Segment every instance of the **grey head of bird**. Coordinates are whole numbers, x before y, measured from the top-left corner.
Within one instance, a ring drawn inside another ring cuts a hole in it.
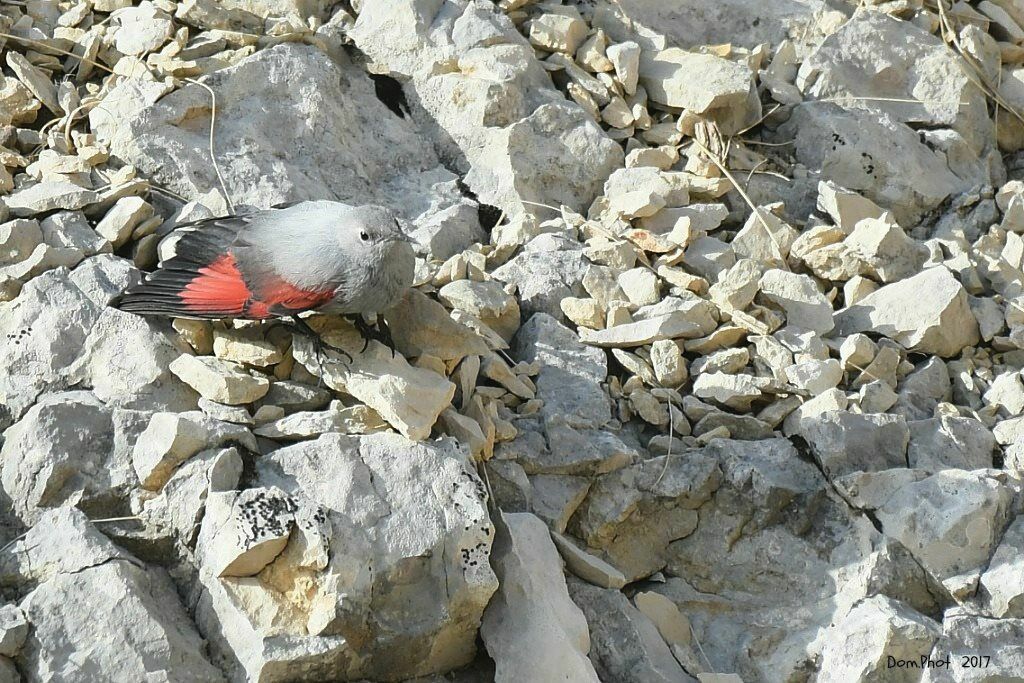
[[[395,214],[385,207],[373,205],[352,206],[334,202],[309,202],[315,205],[303,216],[295,216],[290,225],[304,232],[306,239],[299,240],[303,245],[292,254],[298,259],[289,265],[296,276],[290,281],[303,284],[336,280],[339,288],[335,302],[324,310],[348,313],[356,311],[381,311],[393,304],[412,283],[415,264],[415,257],[410,238],[404,232]]]
[[[392,263],[404,270],[413,268],[414,259],[411,241],[402,228],[395,214],[389,208],[373,205],[354,206],[334,201],[309,201],[281,210],[277,221],[273,215],[267,215],[267,227],[275,236],[268,241],[287,244],[286,253],[278,256],[278,262],[284,265],[282,274],[293,274],[299,278],[290,282],[314,284],[317,277],[326,282],[338,273],[359,274],[357,279],[362,280],[369,276],[359,272],[368,269],[374,270],[384,264]]]
[[[381,254],[385,253],[398,243],[410,244],[411,240],[404,232],[399,221],[394,213],[385,207],[374,205],[364,205],[349,208],[345,211],[339,224],[339,237],[342,241],[342,246],[352,253]]]

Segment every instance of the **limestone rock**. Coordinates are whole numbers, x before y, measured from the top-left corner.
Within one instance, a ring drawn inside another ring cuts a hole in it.
[[[710,54],[688,52],[678,48],[670,48],[654,53],[642,53],[639,67],[640,81],[653,101],[673,107],[684,109],[716,119],[727,134],[734,133],[760,116],[760,103],[753,94],[752,74],[747,66]],[[694,78],[695,74],[701,74],[701,79]]]
[[[835,681],[880,679],[885,680],[913,680],[918,674],[912,671],[893,671],[891,660],[919,662],[922,656],[927,656],[941,633],[941,627],[936,622],[895,600],[879,595],[863,601],[847,614],[826,637],[827,641],[822,654],[821,672],[823,680]]]
[[[13,505],[13,512],[28,524],[34,523],[45,508],[76,504],[94,508],[109,505],[136,483],[134,473],[128,465],[127,452],[115,448],[115,430],[111,410],[89,392],[75,391],[49,394],[40,399],[20,420],[4,432],[0,472],[4,488]]]
[[[688,373],[685,360],[682,355],[679,345],[675,342],[670,340],[658,340],[653,343],[651,349],[651,360],[652,368],[659,383],[667,387],[675,387],[685,382],[688,377]]]
[[[803,420],[801,424],[801,434],[811,447],[813,453],[827,475],[835,477],[858,471],[870,471],[907,466],[907,449],[910,436],[908,427],[902,416],[883,414],[859,415],[843,411],[829,411],[815,417]]]
[[[9,603],[0,608],[0,655],[7,657],[14,657],[21,649],[29,632],[29,624],[22,610],[15,605]]]
[[[600,549],[614,566],[621,570],[630,582],[657,572],[665,566],[667,543],[684,537],[693,531],[698,522],[697,508],[709,499],[721,481],[721,473],[715,461],[694,453],[683,459],[661,456],[606,475],[596,482],[569,527],[592,548]]]
[[[615,567],[596,556],[591,554],[580,548],[567,537],[552,530],[552,538],[568,569],[571,573],[587,582],[600,587],[618,589],[623,587],[626,583],[625,576]]]
[[[830,181],[821,181],[818,185],[817,208],[826,212],[836,225],[846,234],[850,234],[861,220],[867,218],[881,218],[884,212],[877,204],[855,192],[841,187]]]
[[[23,55],[18,52],[11,50],[6,54],[6,63],[22,83],[31,91],[33,95],[55,115],[62,115],[63,111],[57,99],[56,88],[48,74],[34,65]]]
[[[661,637],[654,623],[629,603],[628,599],[619,591],[594,587],[576,580],[569,580],[568,585],[570,594],[586,615],[591,631],[592,649],[591,658],[601,680],[612,680],[633,683],[644,681],[662,683],[689,682],[695,680],[684,672]]]
[[[639,77],[641,49],[639,45],[632,41],[627,41],[608,46],[606,52],[607,56],[613,65],[617,77],[627,95],[632,95],[636,93]]]
[[[361,405],[345,408],[334,408],[322,411],[299,411],[268,422],[254,429],[255,435],[280,440],[294,440],[315,437],[328,432],[339,432],[349,434],[364,434],[388,429],[388,424],[371,408]]]
[[[238,363],[260,367],[265,367],[277,364],[284,358],[281,352],[271,341],[263,338],[261,331],[214,329],[212,335],[213,340],[212,349],[215,356],[221,359]]]
[[[570,249],[550,251],[543,247],[543,235],[532,240],[520,254],[507,263],[494,270],[492,274],[497,281],[516,285],[519,291],[519,304],[524,314],[531,315],[540,311],[557,318],[561,318],[560,300],[567,296],[582,296],[584,292],[582,281],[589,265],[584,257],[582,249]]]
[[[35,528],[22,551],[33,555],[25,560],[40,583],[19,605],[33,627],[18,657],[19,668],[29,681],[95,679],[105,678],[111,670],[140,681],[158,671],[169,681],[223,681],[223,674],[204,657],[204,644],[187,615],[169,578],[162,570],[148,567],[118,548],[92,527],[80,512],[53,511]],[[84,661],[74,655],[87,649],[91,655]]]
[[[472,661],[479,619],[498,584],[488,562],[493,530],[487,515],[484,488],[468,461],[468,453],[449,438],[421,445],[392,433],[357,437],[332,434],[277,450],[259,460],[255,485],[261,490],[277,488],[294,503],[290,514],[283,509],[273,518],[292,528],[283,549],[256,576],[217,578],[208,565],[200,572],[201,594],[196,620],[233,678],[264,677],[370,679],[420,675],[451,670]],[[214,518],[208,511],[199,546],[216,552]],[[304,587],[301,600],[288,593],[297,581]]]
[[[541,519],[527,513],[507,513],[502,515],[503,527],[499,525],[492,554],[495,571],[500,587],[484,614],[481,625],[481,636],[496,666],[495,681],[539,680],[548,677],[576,681],[599,681],[587,654],[590,649],[590,637],[586,620],[566,591],[560,557]],[[530,652],[530,657],[521,657],[523,652]]]
[[[802,460],[788,439],[775,438],[756,442],[716,439],[696,452],[715,461],[723,476],[711,499],[699,508],[700,520],[694,532],[670,545],[666,582],[649,588],[671,599],[688,619],[714,671],[747,671],[765,678],[799,672],[808,661],[807,647],[819,639],[821,619],[833,624],[838,598],[844,607],[865,594],[838,590],[834,572],[862,562],[863,550],[852,551],[850,544],[864,542],[877,533],[867,524],[852,523],[845,503],[832,501],[829,484],[815,465]],[[733,645],[739,640],[773,633],[779,638],[758,645],[756,653],[738,652]],[[836,533],[806,534],[808,524],[836,525]],[[764,573],[765,558],[771,556],[773,565],[783,571]],[[882,584],[881,571],[868,567],[864,573],[875,572],[871,580]],[[794,510],[800,510],[798,527],[789,526]]]
[[[812,277],[781,270],[774,269],[766,272],[761,276],[760,285],[761,295],[768,301],[780,307],[786,313],[786,324],[821,333],[830,331],[833,327],[831,306]]]
[[[283,492],[274,488],[254,488],[236,492],[215,493],[208,500],[197,552],[201,566],[215,577],[245,577],[257,574],[285,549],[295,520],[296,504]]]
[[[127,551],[120,548],[91,524],[82,511],[71,507],[62,507],[46,511],[39,517],[39,521],[27,532],[24,538],[12,541],[11,552],[0,555],[0,584],[10,588],[26,581],[37,584],[45,582],[60,574],[74,574],[90,567],[102,565],[112,561],[135,561]]]
[[[891,283],[902,279],[911,277],[921,271],[923,265],[927,258],[927,248],[908,237],[900,227],[884,219],[866,218],[857,223],[853,231],[845,240],[845,245],[851,250],[851,255],[862,264],[861,274],[870,276],[884,283]]]
[[[393,207],[399,214],[414,218],[431,207],[425,197],[436,183],[452,182],[453,176],[442,169],[430,146],[421,145],[412,125],[391,113],[374,95],[372,81],[343,56],[335,62],[312,46],[287,42],[262,50],[207,79],[217,94],[217,149],[248,148],[245,158],[219,158],[218,164],[234,203],[266,208],[280,202],[330,197],[355,203],[379,203]],[[102,105],[89,115],[94,133],[113,153],[169,189],[191,199],[220,184],[207,152],[208,126],[199,124],[199,117],[209,118],[210,95],[201,85],[187,85],[157,100],[129,81],[110,91]],[[314,98],[301,96],[292,86],[298,74],[308,83],[316,83]],[[253,147],[248,140],[253,129],[278,131]],[[290,112],[288,119],[302,122],[299,127],[284,125],[278,112]],[[254,173],[276,178],[275,183],[252,183]],[[125,114],[116,118],[101,114],[103,108],[113,108]]]
[[[251,433],[244,426],[231,424],[208,418],[200,413],[165,413],[154,413],[144,431],[139,435],[132,453],[132,464],[142,486],[150,490],[159,490],[170,478],[176,468],[198,452],[229,442],[239,442],[251,451],[258,451],[257,444]]]
[[[944,267],[934,267],[904,280],[884,286],[851,306],[835,313],[836,327],[841,335],[869,331],[886,336],[898,342],[907,349],[947,357],[957,355],[964,347],[976,345],[980,340],[977,321],[970,309],[965,289]]]
[[[901,541],[928,572],[937,578],[955,595],[970,590],[996,545],[999,533],[1006,521],[1012,494],[1009,488],[981,471],[969,472],[951,469],[942,471],[921,480],[898,484],[890,490],[879,488],[876,493],[863,489],[864,500],[857,504],[873,509],[885,533]]]
[[[371,342],[363,352],[363,339],[352,325],[344,321],[320,319],[314,322],[328,343],[346,349],[353,356],[353,363],[346,364],[346,360],[325,360],[318,357],[310,339],[296,337],[293,343],[293,353],[297,361],[303,364],[308,371],[321,375],[329,387],[349,394],[372,408],[391,425],[410,439],[418,440],[426,438],[440,413],[450,405],[456,386],[444,377],[433,371],[409,365],[402,356],[392,357],[391,351],[378,342]]]
[[[975,657],[979,666],[987,660],[989,664],[985,676],[997,679],[1001,677],[1012,678],[1017,675],[1024,663],[1024,649],[1021,644],[1024,633],[1024,619],[993,619],[982,616],[972,615],[960,610],[950,609],[943,620],[943,632],[929,656],[934,660],[944,660],[948,655],[952,663],[957,657]],[[966,683],[977,676],[971,668],[952,667],[942,669],[932,668],[923,670],[922,683]]]
[[[96,226],[96,232],[111,243],[115,249],[121,247],[129,238],[135,228],[141,223],[154,215],[154,208],[142,198],[131,196],[118,199]]]
[[[169,368],[173,373],[207,399],[230,405],[236,405],[250,403],[264,396],[271,385],[268,379],[245,372],[242,368],[233,363],[216,358],[183,354],[169,364]]]
[[[531,21],[529,35],[531,43],[543,49],[571,54],[575,53],[580,44],[587,35],[587,26],[575,8],[559,8],[559,12],[548,12],[541,15]]]
[[[128,314],[112,308],[104,308],[91,327],[84,342],[81,355],[68,369],[68,378],[91,387],[96,396],[111,405],[134,409],[163,410],[190,410],[196,407],[197,393],[170,370],[170,366],[181,353],[183,349],[156,320]],[[119,283],[107,281],[102,283],[103,300]],[[98,260],[83,265],[115,266],[120,259],[112,258],[108,264],[103,264]],[[108,277],[112,274],[99,269],[98,275]]]
[[[965,179],[952,172],[945,157],[922,142],[916,132],[884,113],[879,114],[856,109],[843,109],[833,103],[807,102],[796,106],[790,120],[779,129],[780,140],[796,138],[796,151],[798,159],[812,169],[820,170],[838,185],[859,192],[885,209],[891,210],[900,225],[913,225],[926,212],[937,206],[950,195],[976,184],[989,182],[987,171],[976,169]]]
[[[932,126],[948,126],[959,132],[979,153],[985,147],[985,138],[991,136],[991,120],[974,96],[976,91],[971,77],[961,61],[947,51],[941,40],[910,22],[901,21],[882,12],[860,11],[828,38],[802,63],[797,79],[805,95],[815,99],[829,99],[851,108],[860,108],[885,114],[900,122]],[[881,77],[883,72],[892,76]]]
[[[177,468],[156,496],[143,501],[140,515],[157,539],[173,539],[181,546],[194,548],[200,525],[206,511],[206,502],[210,493],[237,490],[244,466],[238,448],[232,448],[202,450]]]
[[[20,217],[28,216],[57,209],[74,210],[82,208],[97,201],[98,196],[94,191],[77,186],[65,181],[48,181],[32,185],[23,189],[17,190],[6,197],[5,202],[13,216]]]
[[[980,421],[970,418],[943,415],[935,418],[909,422],[910,438],[907,460],[910,467],[930,472],[936,472],[943,469],[959,469],[970,470],[991,468],[993,464],[992,455],[996,446],[996,440],[991,431]]]
[[[126,55],[139,56],[158,49],[171,37],[174,28],[170,15],[159,9],[151,2],[145,0],[137,6],[116,10],[112,17],[118,27],[114,33],[115,46],[118,51]]]
[[[448,306],[469,312],[477,317],[509,342],[520,326],[520,309],[515,297],[508,294],[498,283],[493,281],[477,282],[469,280],[457,280],[442,287],[438,292],[438,298]]]
[[[439,5],[419,8],[364,4],[350,36],[362,51],[394,73],[405,75],[428,115],[438,122],[437,140],[454,159],[459,157],[466,183],[482,201],[501,208],[512,218],[538,213],[537,208],[522,201],[565,206],[583,211],[599,192],[603,180],[616,168],[622,166],[623,152],[578,105],[566,102],[534,57],[532,48],[507,18],[474,2],[442,13]],[[485,24],[487,39],[482,44],[457,42],[464,33],[453,30],[463,15]],[[460,69],[437,71],[432,65],[452,58]],[[437,32],[430,28],[435,17],[447,28]]]
[[[693,387],[694,396],[704,399],[708,399],[737,411],[747,411],[751,408],[751,404],[763,396],[762,390],[769,384],[769,379],[747,375],[732,375],[721,372],[701,373],[695,381]]]
[[[443,306],[416,289],[410,289],[398,303],[385,313],[386,318],[397,348],[402,354],[411,357],[428,354],[444,360],[459,360],[465,356],[486,354],[490,351],[483,339],[470,328],[453,320]]]
[[[1024,540],[1024,519],[1017,517],[1005,531],[980,580],[981,591],[993,616],[999,618],[1024,618],[1024,564],[1017,549]]]

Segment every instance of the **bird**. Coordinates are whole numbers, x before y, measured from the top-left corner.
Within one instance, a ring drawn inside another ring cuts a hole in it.
[[[299,331],[311,337],[316,344],[352,357],[344,350],[326,343],[298,314],[309,311],[349,316],[365,339],[364,350],[370,338],[384,342],[395,352],[387,326],[374,332],[366,323],[362,315],[379,313],[394,305],[414,282],[415,257],[412,244],[392,210],[376,205],[355,206],[335,201],[318,200],[276,205],[269,209],[233,216],[203,219],[179,226],[184,234],[175,245],[175,255],[162,263],[138,285],[131,286],[109,302],[115,309],[139,315],[197,319],[290,320]]]

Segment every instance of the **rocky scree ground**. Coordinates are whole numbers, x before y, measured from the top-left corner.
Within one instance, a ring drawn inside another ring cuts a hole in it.
[[[559,4],[512,0],[256,0],[21,0],[0,6],[0,471],[5,535],[0,557],[0,681],[159,681],[925,681],[1024,680],[1024,376],[1024,12],[1015,0],[588,2]],[[416,287],[386,316],[399,347],[397,357],[337,318],[310,321],[355,358],[348,366],[318,356],[306,339],[258,324],[147,320],[106,307],[110,298],[175,251],[176,227],[190,220],[301,199],[385,203],[399,214],[418,244]],[[951,655],[951,668],[888,669],[887,661]],[[962,655],[988,656],[987,668],[958,667]]]

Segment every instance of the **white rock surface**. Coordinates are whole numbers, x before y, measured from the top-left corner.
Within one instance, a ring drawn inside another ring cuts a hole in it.
[[[258,450],[256,442],[249,430],[242,426],[211,419],[197,412],[183,413],[165,413],[154,413],[145,429],[139,434],[132,453],[132,464],[142,487],[151,490],[159,490],[170,478],[176,468],[200,451],[215,447],[230,441],[238,442],[254,452]]]
[[[658,103],[692,111],[698,114],[706,114],[718,119],[728,133],[736,132],[743,126],[757,119],[760,114],[760,105],[752,90],[752,75],[747,66],[709,54],[692,53],[676,48],[669,48],[655,53],[642,53],[639,68],[640,82],[647,90],[650,98]],[[695,78],[696,73],[701,75],[700,79]]]
[[[616,681],[1015,680],[1022,668],[1019,515],[1024,458],[1024,183],[1018,179],[1024,128],[1009,109],[1024,106],[1021,72],[1024,14],[1009,0],[946,4],[955,41],[932,2],[844,3],[821,0],[624,0],[561,4],[511,0],[45,2],[4,3],[0,18],[6,77],[0,77],[0,533],[0,584],[9,603],[0,613],[0,679],[48,680],[542,680],[553,677]],[[266,321],[168,319],[124,313],[107,304],[174,251],[183,224],[286,202],[325,198],[390,206],[418,252],[412,291],[368,325],[394,338],[396,354],[332,314],[308,318],[343,355]],[[987,670],[889,667],[890,658],[991,655]],[[509,520],[491,554],[495,510]],[[979,81],[999,90],[1002,106],[989,107]]]
[[[442,376],[430,370],[412,366],[401,356],[392,357],[391,351],[378,342],[371,342],[364,351],[360,351],[363,345],[360,335],[349,323],[332,321],[321,330],[327,342],[348,350],[354,361],[346,367],[345,360],[322,359],[317,356],[310,340],[297,337],[293,351],[298,362],[303,363],[311,373],[321,373],[327,386],[351,395],[372,408],[394,427],[409,438],[417,440],[426,438],[440,413],[449,406],[455,391],[455,385]]]
[[[1024,566],[1019,553],[1014,549],[1019,548],[1024,534],[1024,523],[1018,518],[1007,527],[986,568],[980,579],[980,586],[992,615],[998,618],[1024,618],[1024,581]]]
[[[169,364],[169,370],[205,398],[230,405],[235,405],[251,403],[265,395],[269,389],[270,383],[268,379],[245,371],[242,367],[234,363],[211,357],[183,354]]]
[[[236,564],[245,559],[245,572],[259,571],[254,577],[216,577],[214,570],[223,564],[204,565],[199,577],[202,593],[196,618],[200,628],[233,677],[280,676],[370,678],[449,670],[473,659],[476,633],[484,608],[498,585],[488,561],[494,531],[487,516],[484,486],[472,471],[467,454],[450,439],[419,445],[393,433],[359,437],[329,434],[279,450],[259,460],[257,489],[215,496],[249,496],[253,514],[235,517],[260,536],[239,537],[226,547],[214,539],[226,533],[208,512],[198,544],[212,558],[223,557],[223,548],[250,548],[241,554],[227,553]],[[261,507],[256,491],[277,487],[293,504]],[[301,580],[307,598],[293,603],[279,587],[292,585]],[[395,650],[393,643],[401,641],[408,647]],[[245,539],[266,541],[252,547]],[[358,658],[352,639],[358,635]],[[285,535],[284,549],[275,551]]]
[[[786,321],[788,325],[821,333],[828,332],[833,328],[832,307],[822,293],[813,279],[809,276],[773,269],[762,274],[759,286],[763,297],[783,310],[786,316]]]
[[[941,632],[939,624],[903,604],[884,596],[875,596],[860,603],[843,618],[834,631],[828,634],[822,657],[822,679],[828,681],[868,680],[872,679],[911,680],[915,674],[902,672],[890,665],[893,660],[919,663],[922,656],[927,657]]]
[[[957,355],[964,347],[976,344],[979,340],[977,321],[970,309],[965,289],[946,268],[934,267],[910,278],[885,286],[836,314],[835,321],[840,334],[870,331],[884,335],[898,342],[907,349],[947,357]]]
[[[550,677],[574,681],[599,681],[587,654],[591,647],[586,618],[569,597],[562,572],[561,560],[544,524],[540,519],[527,513],[503,514],[492,553],[495,571],[500,587],[484,614],[481,626],[481,635],[490,655],[496,664],[495,681],[537,680]]]
[[[92,527],[80,511],[63,510],[50,512],[15,552],[27,553],[25,565],[41,583],[18,604],[32,626],[18,658],[19,668],[28,681],[103,679],[113,670],[140,681],[156,673],[169,681],[222,681],[224,675],[204,657],[204,645],[181,603],[171,581],[161,569],[150,568],[118,548]],[[84,660],[77,654],[88,650],[90,656]]]

